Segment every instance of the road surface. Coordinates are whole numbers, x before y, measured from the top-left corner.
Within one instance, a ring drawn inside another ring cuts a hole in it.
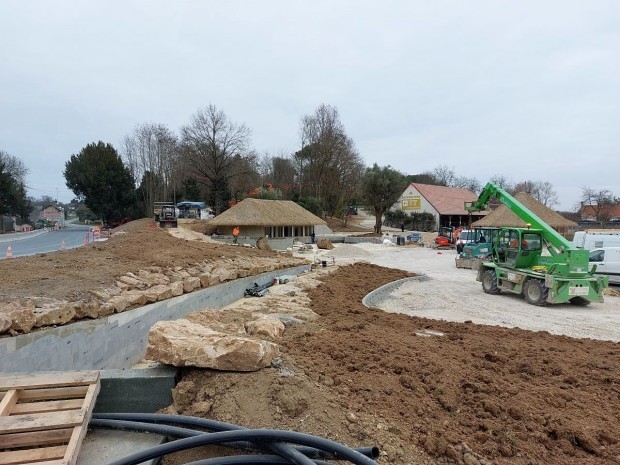
[[[58,231],[52,231],[30,238],[17,240],[0,244],[0,259],[6,257],[8,248],[10,245],[13,257],[33,255],[40,253],[47,253],[61,250],[64,241],[64,248],[68,249],[82,246],[89,231],[89,226],[70,225]]]

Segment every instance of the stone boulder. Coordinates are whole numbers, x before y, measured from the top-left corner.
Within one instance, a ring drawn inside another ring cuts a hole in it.
[[[273,339],[280,338],[283,334],[285,330],[285,325],[281,320],[272,316],[266,315],[260,317],[255,320],[247,322],[244,325],[246,332],[251,335],[267,337]]]
[[[0,313],[0,334],[4,334],[5,333],[10,329],[12,325],[12,321],[10,317],[6,314],[4,313]]]
[[[318,249],[329,250],[333,249],[334,247],[330,239],[324,238],[320,238],[317,243],[317,247]]]
[[[59,301],[55,303],[48,303],[41,307],[34,309],[35,323],[35,327],[58,325],[62,325],[67,323],[73,319],[76,315],[76,312],[72,304],[63,301]]]
[[[98,300],[92,299],[83,299],[72,303],[75,314],[75,319],[88,318],[98,318],[100,309],[100,304]]]
[[[272,361],[279,353],[278,346],[270,342],[225,334],[186,320],[182,319],[173,321],[161,321],[155,324],[149,332],[148,345],[145,358],[178,367],[191,366],[228,371],[238,371],[247,372],[270,366]]]
[[[168,287],[170,288],[172,296],[174,297],[181,296],[184,292],[184,286],[183,281],[174,281],[176,282],[171,282]]]
[[[183,291],[186,293],[192,292],[197,289],[200,289],[201,285],[201,279],[197,277],[192,277],[188,275],[188,276],[183,278]]]
[[[24,333],[30,332],[36,323],[36,319],[34,314],[35,306],[34,302],[30,300],[23,300],[19,301],[13,301],[5,303],[0,303],[0,313],[6,314],[5,315],[10,318],[12,323],[9,329],[12,331],[18,331]]]
[[[269,243],[267,236],[263,236],[256,240],[256,247],[261,250],[273,251]]]

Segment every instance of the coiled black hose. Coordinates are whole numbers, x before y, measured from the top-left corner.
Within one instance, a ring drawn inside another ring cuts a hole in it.
[[[178,451],[209,444],[221,444],[246,448],[251,444],[255,448],[268,448],[280,456],[239,456],[231,458],[221,458],[223,462],[213,461],[209,462],[199,461],[200,465],[223,465],[227,463],[271,463],[316,464],[307,456],[333,458],[339,460],[348,460],[353,463],[363,465],[377,465],[371,457],[378,457],[378,448],[362,448],[358,451],[328,440],[307,434],[275,430],[249,430],[237,425],[211,420],[185,416],[153,414],[95,414],[90,426],[156,432],[170,436],[183,438],[136,453],[114,462],[109,465],[130,465]],[[171,426],[175,424],[187,425],[202,428],[216,432],[210,433]],[[284,442],[303,446],[297,449]],[[248,462],[238,462],[242,458]]]

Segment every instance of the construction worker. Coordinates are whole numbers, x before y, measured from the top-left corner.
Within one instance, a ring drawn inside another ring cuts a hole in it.
[[[233,244],[237,244],[238,242],[238,237],[240,230],[240,229],[237,225],[233,230],[232,232],[233,236]]]

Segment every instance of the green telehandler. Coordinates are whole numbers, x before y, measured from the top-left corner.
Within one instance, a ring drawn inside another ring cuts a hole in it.
[[[489,181],[476,201],[465,203],[465,209],[472,212],[488,210],[488,202],[491,197],[495,197],[528,224],[527,228],[503,227],[493,239],[491,261],[484,262],[478,269],[477,280],[481,282],[484,293],[497,294],[504,292],[523,294],[528,303],[539,306],[569,302],[575,305],[587,305],[592,302],[603,302],[603,289],[608,286],[608,278],[604,276],[595,276],[596,264],[590,268],[588,251],[576,248],[566,239],[502,188]]]

